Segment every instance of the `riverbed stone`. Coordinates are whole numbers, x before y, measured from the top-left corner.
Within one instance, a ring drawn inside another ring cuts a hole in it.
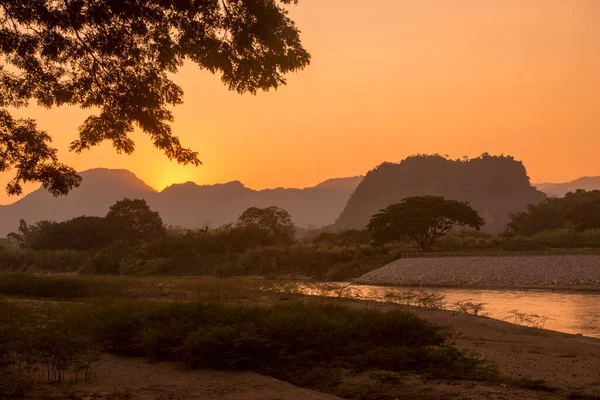
[[[356,279],[354,283],[365,284],[412,286],[496,287],[509,286],[600,286],[600,255],[519,255],[517,256],[473,256],[401,258]]]

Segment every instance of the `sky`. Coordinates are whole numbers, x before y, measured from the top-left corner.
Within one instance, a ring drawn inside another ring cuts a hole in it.
[[[313,57],[310,67],[288,76],[288,86],[254,96],[236,94],[222,85],[220,78],[188,62],[173,79],[184,89],[184,104],[176,107],[173,129],[184,145],[198,151],[203,166],[179,166],[151,146],[150,138],[138,130],[132,136],[137,146],[133,155],[117,155],[108,143],[81,154],[70,153],[67,146],[77,135],[77,128],[91,112],[68,106],[47,110],[34,106],[15,111],[14,116],[36,118],[39,127],[51,134],[62,161],[80,171],[96,167],[128,169],[159,191],[170,184],[191,181],[204,185],[239,180],[252,189],[312,186],[329,178],[362,175],[384,161],[397,162],[412,154],[420,153],[475,157],[485,152],[511,155],[524,163],[533,183],[570,181],[581,176],[600,175],[600,0],[425,0],[302,0],[289,11],[302,33],[302,41]],[[0,204],[10,204],[19,198],[1,192]],[[0,174],[0,187],[4,187],[11,177],[11,173]],[[26,185],[26,193],[37,188],[40,184]]]

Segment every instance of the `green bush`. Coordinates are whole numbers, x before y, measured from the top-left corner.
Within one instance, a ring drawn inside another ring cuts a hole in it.
[[[449,333],[446,329],[429,323],[407,312],[399,311],[384,313],[371,310],[354,310],[332,305],[287,304],[270,307],[229,306],[218,304],[167,304],[123,303],[101,310],[95,319],[95,337],[107,350],[121,354],[145,356],[150,358],[179,361],[192,368],[247,369],[262,372],[298,384],[306,381],[308,376],[315,375],[315,369],[340,367],[356,370],[367,368],[380,368],[395,371],[411,371],[438,377],[471,378],[483,376],[491,371],[481,361],[454,348],[448,344]]]

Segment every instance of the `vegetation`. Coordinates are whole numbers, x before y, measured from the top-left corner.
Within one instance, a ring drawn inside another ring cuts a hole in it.
[[[132,243],[151,239],[165,234],[165,228],[162,219],[158,213],[151,210],[144,199],[128,199],[126,198],[112,205],[106,217],[106,222],[112,229],[117,240],[128,242]]]
[[[291,4],[292,0],[261,0],[249,2],[219,1],[204,2],[200,5],[192,1],[137,2],[80,0],[64,2],[45,0],[18,0],[0,3],[0,53],[2,57],[0,88],[3,94],[0,104],[0,172],[16,169],[16,175],[6,188],[9,194],[21,194],[23,182],[39,181],[55,195],[64,194],[81,182],[74,170],[58,162],[56,150],[50,147],[51,137],[38,129],[32,119],[13,119],[5,108],[26,106],[32,100],[47,108],[68,104],[99,110],[99,114],[88,117],[80,128],[79,138],[71,143],[71,149],[80,152],[107,140],[111,141],[117,151],[129,154],[134,150],[134,142],[129,136],[136,125],[151,137],[155,147],[163,150],[168,157],[184,164],[200,165],[196,152],[183,147],[168,125],[174,120],[170,107],[181,103],[183,92],[173,81],[170,75],[176,72],[186,59],[213,73],[220,73],[224,85],[241,93],[275,88],[285,83],[284,74],[304,68],[311,58],[301,44],[298,30],[282,5]]]
[[[441,237],[445,235],[457,226],[468,226],[474,229],[479,230],[484,225],[484,221],[475,210],[470,207],[468,203],[451,200],[447,200],[442,197],[432,196],[417,196],[403,199],[400,203],[392,204],[372,217],[368,227],[373,233],[373,238],[376,243],[381,244],[397,241],[405,237],[417,242],[422,251],[430,251],[435,242]]]
[[[295,228],[291,216],[287,211],[277,207],[273,206],[265,208],[251,207],[244,211],[237,219],[237,226],[243,229],[255,229],[260,235],[268,237],[279,243],[288,244],[294,242]]]
[[[537,204],[528,205],[526,211],[511,214],[511,219],[507,226],[506,236],[516,235],[531,236],[546,231],[565,229],[572,229],[578,231],[584,231],[594,229],[600,229],[600,190],[586,191],[581,189],[575,192],[569,192],[562,198],[549,198]]]
[[[494,369],[474,356],[457,349],[450,342],[451,334],[447,329],[431,324],[405,311],[380,312],[371,310],[355,310],[329,304],[295,302],[270,306],[230,305],[219,303],[162,303],[142,301],[117,301],[111,304],[94,302],[79,305],[67,304],[40,307],[27,304],[1,303],[4,312],[0,317],[0,352],[15,371],[33,380],[47,379],[54,382],[63,381],[69,371],[81,372],[85,378],[100,350],[131,356],[144,356],[152,360],[175,360],[190,368],[209,368],[256,371],[302,386],[328,390],[341,370],[360,371],[371,369],[386,371],[411,372],[442,379],[491,379],[495,377]]]
[[[474,230],[459,229],[456,225],[466,224],[476,228],[483,223],[477,212],[464,203],[431,196],[423,196],[408,199],[375,215],[369,229],[336,231],[316,230],[304,232],[301,241],[293,237],[293,225],[287,211],[275,207],[251,208],[241,214],[236,222],[212,230],[205,226],[194,231],[163,226],[161,217],[142,200],[123,199],[112,206],[106,217],[79,217],[64,222],[40,221],[30,225],[21,220],[17,231],[9,235],[9,245],[0,246],[0,270],[4,272],[78,272],[87,274],[228,276],[305,277],[317,280],[342,281],[357,277],[399,258],[403,252],[423,251],[462,252],[550,250],[600,248],[600,229],[582,229],[575,227],[541,232],[528,236],[510,234],[494,235]]]

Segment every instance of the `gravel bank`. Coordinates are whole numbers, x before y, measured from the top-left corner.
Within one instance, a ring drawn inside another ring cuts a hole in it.
[[[600,288],[600,255],[538,255],[534,256],[496,256],[429,258],[405,258],[399,259],[357,278],[354,282],[359,284],[413,286],[483,287],[532,286],[595,286]]]

